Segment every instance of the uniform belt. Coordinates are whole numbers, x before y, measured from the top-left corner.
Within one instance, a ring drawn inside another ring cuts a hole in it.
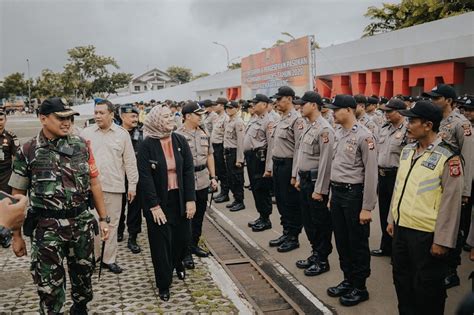
[[[359,184],[343,183],[331,181],[331,187],[336,188],[334,189],[339,189],[350,190],[353,188],[360,188],[364,186],[362,183]]]
[[[292,163],[293,159],[294,158],[286,158],[272,157],[272,160],[276,163],[284,163],[288,162]]]
[[[204,165],[196,166],[194,167],[194,171],[197,172],[201,171],[205,169],[206,169],[207,165],[205,163]]]
[[[233,153],[231,152],[238,150],[235,148],[224,148],[224,153]]]
[[[396,175],[398,170],[398,168],[396,167],[387,168],[379,167],[378,170],[379,175],[382,176]]]
[[[57,211],[33,207],[34,212],[37,213],[38,216],[42,218],[64,219],[66,219],[75,218],[88,209],[88,205],[81,205],[81,206],[66,210]]]

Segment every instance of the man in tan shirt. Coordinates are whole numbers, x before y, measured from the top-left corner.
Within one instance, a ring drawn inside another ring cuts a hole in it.
[[[138,173],[136,159],[129,133],[121,127],[113,123],[113,112],[114,108],[111,102],[105,100],[96,104],[94,111],[96,124],[86,128],[82,131],[81,136],[90,142],[93,153],[96,158],[96,163],[99,170],[104,196],[105,205],[110,218],[109,228],[110,230],[110,236],[105,245],[104,257],[102,262],[104,266],[114,273],[121,273],[122,269],[116,264],[117,248],[117,231],[121,212],[122,194],[125,193],[125,176],[127,176],[128,182],[128,201],[132,202],[136,194],[136,186],[138,182]],[[99,241],[96,237],[96,255],[100,247]]]

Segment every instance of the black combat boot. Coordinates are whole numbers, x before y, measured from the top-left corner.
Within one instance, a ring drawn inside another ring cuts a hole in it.
[[[128,240],[128,247],[132,253],[137,254],[141,252],[141,248],[140,247],[137,243],[137,235],[135,234],[130,234]]]

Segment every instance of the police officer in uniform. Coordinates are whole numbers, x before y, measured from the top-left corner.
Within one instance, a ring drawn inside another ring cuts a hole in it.
[[[5,129],[7,121],[7,117],[5,112],[0,107],[0,171],[0,190],[10,194],[11,192],[11,188],[8,184],[8,181],[11,175],[12,163],[17,149],[19,145],[19,141],[16,135],[12,132]]]
[[[212,131],[211,136],[211,142],[213,147],[214,153],[214,158],[217,178],[220,183],[220,192],[214,199],[215,203],[221,203],[229,201],[229,186],[227,172],[224,157],[224,149],[223,145],[225,129],[225,126],[229,120],[229,118],[225,111],[224,107],[229,101],[225,98],[218,98],[214,107],[214,111],[218,116],[214,122]]]
[[[380,218],[380,224],[382,232],[382,236],[379,249],[370,251],[372,256],[391,256],[392,250],[392,238],[387,232],[387,220],[398,168],[400,154],[403,148],[407,143],[407,124],[404,118],[398,111],[406,109],[406,105],[402,100],[393,98],[385,105],[380,107],[385,113],[387,121],[380,130],[378,140],[378,195]]]
[[[451,86],[444,84],[439,84],[430,91],[422,94],[422,96],[429,97],[436,106],[440,107],[443,112],[443,118],[441,122],[438,135],[451,146],[456,154],[460,154],[464,161],[467,162],[473,158],[474,150],[474,142],[472,134],[472,130],[470,122],[463,116],[453,110],[452,106],[457,97],[455,91]],[[461,264],[461,257],[462,247],[467,235],[467,231],[460,230],[457,244],[455,250],[451,251],[448,258],[450,267],[445,282],[446,288],[451,288],[460,284],[460,280],[457,274],[457,266]],[[467,205],[471,192],[471,173],[472,175],[471,163],[464,163],[464,173],[465,173],[462,197],[461,221],[464,222],[460,225],[465,227],[470,220],[470,213],[471,206]]]
[[[137,243],[137,235],[141,232],[142,216],[141,197],[137,189],[137,195],[132,202],[128,202],[128,181],[126,178],[125,183],[125,187],[126,191],[123,195],[122,200],[122,210],[118,230],[118,242],[122,241],[125,228],[125,217],[127,220],[127,225],[129,236],[127,245],[131,252],[135,254],[140,253],[141,249]],[[121,106],[120,113],[121,126],[129,132],[136,157],[139,146],[143,140],[143,133],[142,126],[138,120],[139,111],[132,104]],[[125,210],[128,206],[128,214],[126,218],[125,214]]]
[[[351,95],[336,95],[332,104],[328,106],[334,110],[335,122],[342,126],[336,133],[336,147],[331,172],[331,195],[330,206],[337,250],[339,254],[340,266],[344,274],[344,280],[336,286],[328,288],[327,292],[330,297],[340,297],[339,301],[346,306],[352,306],[368,299],[369,294],[366,288],[366,280],[370,274],[370,253],[368,239],[370,230],[369,225],[372,219],[371,211],[375,208],[377,197],[377,153],[374,137],[368,129],[357,122],[355,115],[356,102]]]
[[[332,225],[330,213],[327,205],[328,201],[331,165],[333,156],[334,138],[334,131],[327,120],[322,117],[320,110],[323,104],[320,94],[313,91],[308,91],[298,100],[293,102],[301,104],[302,116],[308,120],[308,124],[299,143],[296,168],[298,176],[295,186],[300,192],[301,208],[303,225],[312,249],[312,255],[305,260],[300,260],[296,262],[297,267],[303,269],[306,276],[315,276],[329,271],[328,257],[332,250],[331,238],[332,232]]]
[[[354,96],[354,98],[357,104],[356,111],[356,117],[359,123],[369,129],[376,138],[378,134],[378,126],[366,112],[366,107],[368,106],[372,106],[372,105],[368,103],[368,99],[363,95],[359,94],[359,95]]]
[[[270,137],[275,123],[268,113],[268,105],[272,101],[265,95],[261,94],[257,94],[252,101],[255,118],[249,122],[244,139],[244,148],[247,167],[252,193],[259,216],[256,220],[249,222],[249,226],[255,232],[263,231],[272,227],[271,222],[269,218],[272,212],[272,202],[270,192],[270,188],[272,184],[271,179],[267,177],[263,177],[265,170],[266,159],[267,155],[268,141]]]
[[[444,279],[449,263],[445,258],[449,250],[455,247],[459,226],[461,199],[463,180],[463,170],[460,156],[453,151],[437,134],[442,118],[442,110],[428,101],[418,101],[412,109],[399,111],[401,114],[408,117],[408,135],[417,141],[406,146],[402,151],[391,208],[388,231],[393,237],[393,278],[398,299],[399,314],[444,314],[446,295]]]
[[[79,115],[66,105],[66,101],[59,98],[50,98],[43,102],[39,111],[42,129],[38,135],[21,146],[16,155],[9,184],[13,189],[13,194],[29,194],[32,208],[25,222],[25,233],[32,237],[31,253],[32,261],[31,269],[34,281],[37,286],[40,302],[40,312],[51,314],[64,313],[66,273],[62,263],[66,258],[71,282],[71,296],[73,303],[70,314],[87,314],[87,302],[92,301],[92,287],[91,278],[95,263],[93,238],[95,219],[87,206],[91,194],[100,218],[100,228],[103,240],[108,238],[108,219],[105,208],[102,191],[95,162],[88,144],[80,137],[69,134],[71,115]],[[13,236],[12,248],[18,257],[26,255],[26,246],[20,230],[15,230]]]
[[[267,156],[265,177],[273,177],[274,191],[277,207],[280,214],[280,221],[283,228],[283,234],[279,237],[269,242],[270,247],[277,247],[278,252],[287,252],[295,249],[299,247],[298,237],[302,227],[299,194],[294,185],[296,182],[296,166],[297,147],[302,133],[305,126],[304,120],[299,113],[295,110],[292,102],[295,96],[295,92],[291,87],[283,86],[278,89],[278,91],[272,98],[276,99],[278,110],[282,112],[282,117],[274,127]]]
[[[210,135],[212,134],[213,126],[215,121],[218,117],[217,113],[214,112],[213,107],[217,104],[211,100],[208,99],[201,102],[200,105],[204,107],[205,111],[202,122],[208,134]],[[184,119],[184,115],[182,112],[183,117]]]
[[[326,104],[330,104],[331,103],[331,99],[327,98],[322,98],[323,106],[321,109],[321,113],[322,117],[326,119],[330,125],[331,127],[335,128],[334,118],[332,110],[326,107]]]
[[[193,158],[195,178],[196,200],[196,212],[192,220],[192,237],[190,251],[185,258],[183,262],[188,269],[194,269],[194,264],[191,253],[199,257],[207,257],[209,253],[199,246],[199,242],[202,231],[202,226],[208,199],[208,189],[210,185],[213,190],[217,189],[217,183],[215,175],[214,160],[213,151],[207,131],[200,127],[202,117],[206,111],[195,102],[188,102],[182,109],[182,114],[184,118],[184,124],[175,131],[184,136],[189,144]]]
[[[234,201],[226,205],[226,208],[230,209],[230,211],[239,211],[245,209],[244,200],[244,174],[243,170],[244,156],[244,149],[243,145],[245,130],[244,122],[243,121],[239,114],[239,104],[234,101],[230,101],[225,106],[226,113],[229,117],[229,120],[225,126],[224,141],[224,156],[230,189],[233,193]]]

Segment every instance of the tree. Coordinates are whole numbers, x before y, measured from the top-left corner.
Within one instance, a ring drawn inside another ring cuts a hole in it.
[[[235,62],[231,64],[228,67],[229,70],[232,70],[241,68],[241,62]]]
[[[471,0],[459,0],[455,1],[445,0],[403,0],[398,4],[383,3],[381,9],[373,6],[369,7],[365,15],[374,21],[365,27],[363,37],[372,36],[378,34],[400,29],[444,18],[469,12],[474,10],[474,2]]]
[[[69,59],[68,59],[69,63],[65,65],[64,77],[65,89],[68,93],[79,91],[83,98],[84,99],[91,97],[98,91],[102,92],[115,91],[113,87],[109,83],[105,84],[106,80],[112,79],[113,75],[109,75],[108,66],[116,69],[120,68],[114,58],[110,57],[97,55],[94,46],[90,45],[88,46],[79,46],[68,50]],[[120,77],[116,74],[113,80],[124,79],[129,74],[120,74]]]
[[[28,94],[28,84],[26,80],[24,78],[24,74],[22,73],[16,72],[4,78],[2,86],[3,93],[6,98],[12,97],[15,96],[23,96]]]
[[[93,81],[91,91],[93,94],[100,93],[107,93],[106,98],[108,98],[110,94],[117,94],[117,89],[127,86],[130,82],[132,78],[133,74],[123,73],[112,73],[111,75],[107,74]]]
[[[178,66],[169,66],[167,70],[168,75],[174,80],[183,83],[189,82],[192,78],[192,74],[191,69],[186,68]]]
[[[192,80],[196,80],[200,78],[206,77],[210,75],[209,73],[201,72],[203,73],[199,73],[198,75],[193,76]]]
[[[37,78],[36,83],[32,92],[32,96],[36,98],[46,98],[55,96],[59,97],[66,96],[65,89],[64,91],[63,77],[62,73],[54,72],[48,69],[44,69],[41,73],[40,77]]]

